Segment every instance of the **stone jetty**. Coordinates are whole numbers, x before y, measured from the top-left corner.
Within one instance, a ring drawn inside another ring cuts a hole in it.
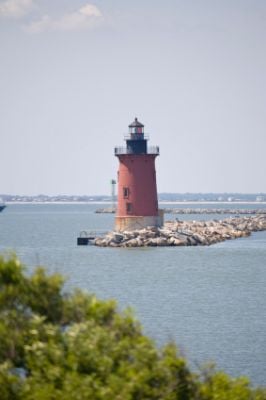
[[[120,232],[111,232],[103,237],[99,237],[94,240],[95,246],[110,247],[127,247],[170,246],[187,246],[210,245],[227,240],[249,236],[253,232],[266,230],[266,215],[248,216],[243,217],[229,218],[222,220],[198,221],[167,221],[162,228],[151,227],[139,230]]]
[[[171,208],[172,209],[168,208],[164,209],[164,214],[220,214],[249,215],[266,215],[266,208],[260,209],[250,209],[244,208],[246,209],[226,208]]]
[[[266,208],[258,209],[250,209],[244,208],[246,209],[226,208],[165,208],[164,210],[163,208],[164,214],[178,214],[182,215],[191,214],[223,214],[244,215],[266,215]],[[101,214],[108,213],[115,213],[117,209],[113,208],[100,208],[95,211],[95,213]]]

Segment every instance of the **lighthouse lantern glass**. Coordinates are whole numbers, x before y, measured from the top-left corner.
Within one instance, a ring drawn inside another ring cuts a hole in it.
[[[129,132],[132,137],[142,139],[144,136],[144,128],[142,127],[130,127],[129,130]]]

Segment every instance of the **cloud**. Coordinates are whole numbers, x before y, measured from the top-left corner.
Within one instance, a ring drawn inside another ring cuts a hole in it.
[[[33,0],[7,0],[5,1],[0,3],[0,17],[16,18],[20,18],[29,13],[33,6]]]
[[[58,18],[53,18],[48,15],[43,16],[42,18],[29,24],[29,25],[24,28],[31,33],[38,33],[46,31],[68,31],[81,30],[91,28],[95,26],[99,21],[102,17],[102,13],[100,11],[95,5],[91,4],[87,4],[82,7],[76,11],[69,13],[65,14]]]

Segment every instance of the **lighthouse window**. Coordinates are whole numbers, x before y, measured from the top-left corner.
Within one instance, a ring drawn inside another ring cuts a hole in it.
[[[124,198],[128,198],[129,196],[129,188],[127,187],[123,187],[123,196]]]
[[[126,203],[126,210],[128,214],[132,212],[132,203]]]

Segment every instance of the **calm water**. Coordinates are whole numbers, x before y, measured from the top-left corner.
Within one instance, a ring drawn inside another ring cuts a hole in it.
[[[51,271],[59,271],[68,277],[67,288],[79,287],[95,293],[102,298],[116,298],[121,308],[131,305],[144,326],[144,331],[150,335],[160,344],[174,339],[193,366],[206,361],[215,361],[218,366],[235,376],[248,375],[254,384],[266,384],[266,232],[254,233],[251,237],[230,241],[207,247],[116,249],[99,248],[92,246],[76,246],[76,238],[81,230],[112,230],[114,216],[106,214],[94,214],[97,205],[10,205],[0,215],[0,252],[14,250],[31,271],[35,265],[44,265]],[[204,216],[182,216],[182,218],[203,219]],[[214,217],[220,219],[227,216],[209,215],[208,219]],[[230,207],[243,208],[243,205],[230,205]],[[266,206],[258,204],[258,209]],[[174,218],[167,215],[166,219]]]

